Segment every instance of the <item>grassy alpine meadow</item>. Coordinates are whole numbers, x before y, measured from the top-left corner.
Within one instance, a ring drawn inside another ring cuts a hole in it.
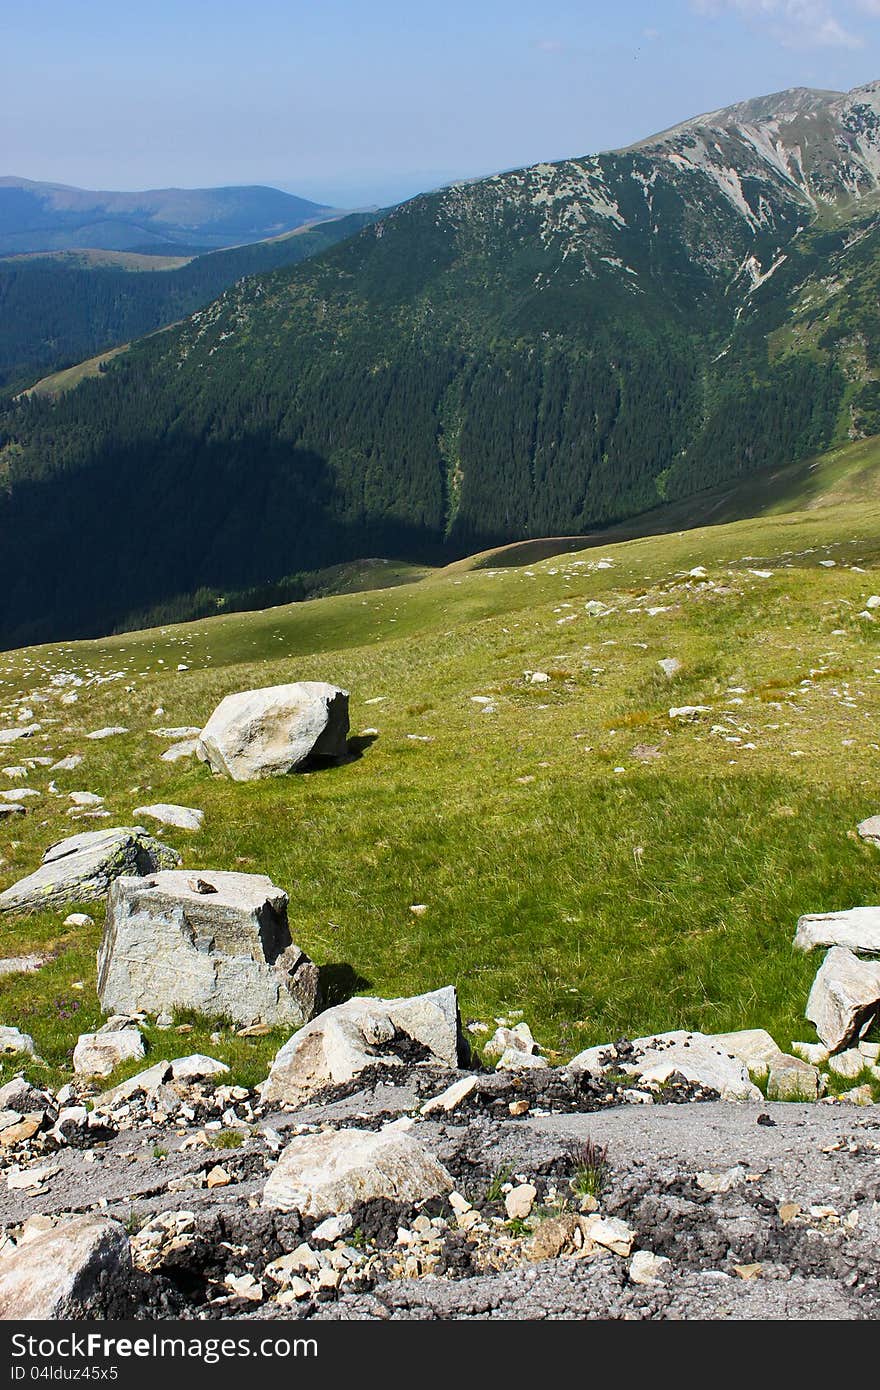
[[[184,868],[264,872],[289,892],[292,936],[322,968],[330,1003],[355,992],[394,996],[457,984],[464,1020],[524,1016],[550,1057],[561,1061],[594,1042],[679,1027],[713,1031],[765,1026],[782,1046],[814,1035],[802,1012],[820,957],[791,950],[797,916],[875,903],[880,892],[880,854],[855,835],[857,822],[880,811],[880,609],[868,603],[880,589],[880,504],[864,484],[864,448],[856,447],[860,492],[806,510],[553,555],[531,564],[454,566],[402,587],[340,596],[102,640],[13,651],[0,658],[0,727],[36,720],[41,732],[3,749],[0,789],[37,791],[0,830],[0,889],[35,869],[47,845],[78,831],[141,822],[182,853]],[[195,758],[166,764],[156,728],[201,725],[228,692],[301,679],[329,680],[351,690],[352,758],[335,768],[246,785],[214,777]],[[62,1077],[78,1035],[101,1024],[94,970],[104,908],[86,904],[93,927],[64,928],[64,910],[0,918],[0,956],[40,953],[48,958],[39,971],[0,976],[0,1021],[31,1033],[45,1065],[30,1064],[33,1075]],[[153,1060],[199,1049],[228,1062],[245,1085],[260,1081],[285,1032],[244,1039],[224,1022],[179,1017],[171,1032],[145,1027]],[[204,809],[204,827],[194,834],[137,819],[134,807],[161,801]],[[110,819],[72,814],[70,791],[99,793]],[[55,771],[32,760],[83,755],[76,771]],[[115,724],[129,731],[97,742],[85,735]],[[840,451],[833,459],[834,489],[841,489]],[[21,1058],[6,1058],[4,1074],[20,1069]]]

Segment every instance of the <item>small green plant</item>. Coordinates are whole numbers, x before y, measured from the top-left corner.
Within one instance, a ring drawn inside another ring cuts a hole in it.
[[[522,1237],[531,1234],[531,1227],[524,1219],[516,1217],[509,1220],[506,1224],[505,1228],[509,1234],[515,1237]]]
[[[354,1249],[359,1250],[365,1249],[367,1243],[365,1234],[362,1227],[356,1227],[351,1233],[348,1238],[348,1242]]]
[[[572,1144],[569,1148],[573,1171],[570,1183],[573,1192],[580,1197],[590,1196],[598,1199],[607,1184],[610,1171],[607,1147],[596,1143],[588,1138],[581,1143]]]
[[[163,1159],[167,1157],[168,1153],[167,1149],[159,1145],[155,1145],[152,1152],[154,1159]]]
[[[509,1181],[514,1171],[512,1167],[500,1167],[494,1172],[485,1192],[483,1200],[487,1204],[497,1203],[503,1200],[503,1185]]]
[[[212,1134],[209,1139],[210,1146],[217,1149],[234,1149],[240,1147],[244,1142],[244,1136],[241,1130],[235,1129],[227,1129]]]
[[[129,1215],[124,1225],[126,1233],[130,1236],[137,1234],[144,1224],[145,1218],[135,1208],[131,1208]]]

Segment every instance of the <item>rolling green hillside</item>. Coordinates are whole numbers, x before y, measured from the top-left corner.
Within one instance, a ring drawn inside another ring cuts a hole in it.
[[[876,902],[878,852],[854,837],[856,823],[877,811],[880,622],[866,601],[880,589],[880,448],[874,443],[816,462],[806,510],[784,511],[778,496],[759,518],[569,552],[517,566],[459,564],[404,587],[356,593],[90,642],[21,650],[0,658],[0,726],[31,715],[42,731],[6,752],[9,765],[79,752],[85,761],[72,773],[31,764],[23,780],[0,771],[0,786],[36,790],[26,813],[0,830],[0,888],[33,869],[46,845],[80,829],[130,823],[135,805],[172,801],[206,811],[201,832],[161,831],[190,867],[266,872],[290,892],[293,936],[323,968],[331,1000],[352,989],[396,996],[456,982],[465,1017],[484,1020],[521,1008],[542,1045],[562,1059],[593,1042],[680,1026],[717,1030],[762,1025],[784,1044],[806,1035],[802,1012],[816,963],[790,948],[797,916]],[[352,761],[330,770],[245,785],[214,778],[196,761],[165,763],[153,727],[202,724],[227,692],[302,678],[332,680],[352,690]],[[0,977],[0,1016],[30,1032],[50,1066],[61,1066],[77,1035],[99,1021],[93,957],[100,929],[63,927],[66,910],[0,920],[0,955],[47,951],[50,960],[36,974]],[[259,1080],[281,1036],[246,1040],[193,1019],[192,1047],[230,1061],[241,1079]],[[85,788],[104,797],[108,820],[74,820],[68,792]],[[111,724],[131,732],[93,743],[84,734]],[[670,707],[705,706],[693,720],[670,718]],[[657,664],[668,657],[682,664],[672,679]],[[166,1035],[146,1029],[154,1049]]]

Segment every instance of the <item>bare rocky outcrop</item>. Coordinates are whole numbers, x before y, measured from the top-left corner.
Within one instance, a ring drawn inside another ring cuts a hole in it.
[[[142,827],[123,827],[81,833],[50,846],[44,854],[41,866],[32,874],[13,885],[0,895],[0,912],[35,912],[69,902],[98,901],[106,896],[112,882],[121,876],[140,876],[175,867],[181,861],[176,851],[155,839]]]
[[[81,1317],[89,1314],[103,1285],[126,1272],[130,1265],[129,1243],[123,1226],[115,1221],[84,1215],[67,1220],[0,1255],[0,1319],[35,1320]]]
[[[104,934],[98,956],[98,993],[104,1011],[130,1014],[142,1011],[154,1014],[174,1008],[193,1009],[205,1015],[226,1018],[245,1026],[257,1023],[299,1025],[310,1019],[319,1005],[318,969],[291,939],[287,916],[288,895],[265,876],[204,870],[197,877],[182,871],[167,871],[144,878],[122,877],[114,883],[109,896]]]
[[[228,695],[217,707],[200,735],[196,751],[199,758],[214,771],[239,782],[287,774],[300,768],[311,759],[338,759],[346,755],[349,726],[348,692],[327,683],[306,681]]]
[[[358,997],[327,1010],[292,1036],[277,1054],[262,1089],[263,1101],[299,1104],[328,1085],[347,1083],[371,1066],[399,1067],[407,1054],[429,1058],[445,1066],[455,1069],[466,1050],[461,1037],[456,990],[451,986],[426,994],[398,999]]]

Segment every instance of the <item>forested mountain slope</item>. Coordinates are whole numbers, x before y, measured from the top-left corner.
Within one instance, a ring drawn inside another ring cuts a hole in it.
[[[200,588],[241,589],[345,559],[382,554],[430,560],[529,535],[574,534],[808,455],[834,441],[880,428],[877,313],[880,84],[846,95],[795,91],[696,119],[634,149],[516,171],[419,197],[313,261],[239,283],[179,328],[139,345],[55,405],[33,400],[9,406],[0,420],[0,518],[11,578],[0,596],[0,636],[8,642],[106,630],[133,611]]]
[[[295,264],[349,236],[374,219],[374,214],[353,214],[281,237],[198,256],[175,268],[149,268],[151,258],[144,258],[135,271],[111,264],[92,264],[89,257],[73,255],[0,259],[0,388],[24,387],[37,378],[176,321],[201,308],[241,277]]]

